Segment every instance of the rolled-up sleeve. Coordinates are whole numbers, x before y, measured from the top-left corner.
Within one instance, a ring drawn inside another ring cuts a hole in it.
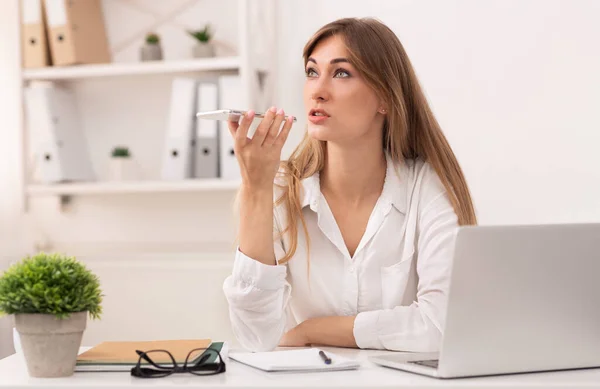
[[[397,306],[392,309],[377,310],[359,313],[356,318],[353,332],[358,347],[363,348],[418,352],[439,352],[444,325],[446,311],[452,259],[458,223],[456,214],[445,192],[439,193],[419,212],[417,218],[418,254],[416,267],[418,276],[417,299],[409,306]]]
[[[286,323],[285,311],[291,288],[286,279],[287,266],[281,265],[272,266],[264,264],[245,255],[238,248],[231,275],[224,282],[223,290],[229,305],[229,311],[233,332],[241,346],[251,351],[266,351],[274,349],[278,344],[284,332]]]

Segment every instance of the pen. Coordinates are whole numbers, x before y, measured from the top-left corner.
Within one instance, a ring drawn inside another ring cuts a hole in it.
[[[323,360],[325,364],[331,364],[332,360],[323,352],[325,351],[320,350],[319,353],[320,356]]]

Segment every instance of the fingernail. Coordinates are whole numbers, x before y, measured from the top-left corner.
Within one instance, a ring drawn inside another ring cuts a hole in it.
[[[283,109],[279,109],[277,112],[277,115],[282,115],[284,114],[284,110]]]
[[[249,110],[248,112],[247,110],[246,116],[248,117],[253,116],[255,112],[253,110]]]
[[[270,111],[274,113],[277,111],[277,108],[274,106],[270,108]]]

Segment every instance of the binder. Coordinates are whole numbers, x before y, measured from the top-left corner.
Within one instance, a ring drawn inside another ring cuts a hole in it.
[[[194,175],[197,178],[215,178],[219,176],[219,167],[218,130],[219,122],[214,120],[205,120],[196,118],[195,162]],[[218,109],[218,86],[216,82],[209,82],[203,81],[198,84],[197,93],[197,112],[213,111]]]
[[[21,37],[22,43],[22,59],[24,68],[35,68],[50,66],[50,55],[47,37],[47,29],[45,23],[43,0],[23,0],[21,18],[22,33]]]
[[[111,61],[101,2],[100,0],[45,0],[45,5],[51,56],[53,64],[58,66],[65,65],[101,63],[107,63]]]
[[[73,181],[89,181],[94,180],[94,174],[85,138],[81,126],[73,93],[67,89],[57,87],[50,83],[33,84],[25,90],[25,106],[27,125],[31,135],[35,156],[34,160],[38,181],[45,183],[51,183]]]
[[[181,180],[193,177],[194,157],[194,143],[195,118],[197,81],[191,78],[177,77],[172,80],[170,107],[165,144],[163,155],[162,170],[161,177],[165,180]]]
[[[225,180],[236,180],[241,179],[241,175],[239,165],[236,158],[234,150],[234,142],[232,137],[228,130],[226,122],[219,121],[219,168],[221,178]],[[245,109],[243,99],[242,81],[239,75],[224,75],[219,77],[219,109]]]

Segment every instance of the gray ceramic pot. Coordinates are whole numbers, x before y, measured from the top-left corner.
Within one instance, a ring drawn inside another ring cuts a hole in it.
[[[140,50],[140,55],[141,61],[151,61],[162,60],[163,57],[162,48],[159,44],[144,44]]]
[[[215,55],[215,51],[214,46],[210,43],[201,43],[199,42],[194,45],[192,49],[193,57],[197,58],[201,58],[212,57]]]
[[[15,326],[19,334],[21,345],[25,357],[29,375],[33,377],[65,377],[73,374],[83,334],[86,327],[88,312],[72,313],[68,319],[58,319],[54,315],[44,314],[15,314]]]

